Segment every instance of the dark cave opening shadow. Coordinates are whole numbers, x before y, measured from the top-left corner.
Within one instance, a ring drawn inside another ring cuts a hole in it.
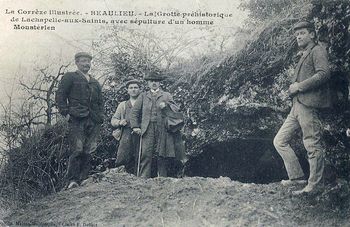
[[[275,149],[272,143],[272,139],[258,139],[235,139],[228,142],[223,142],[209,145],[203,148],[203,152],[198,156],[190,158],[186,164],[185,169],[185,176],[191,176],[212,177],[214,178],[222,176],[244,183],[253,183],[264,184],[281,181],[283,179],[288,179],[288,177],[284,166],[283,161]],[[298,157],[305,174],[308,175],[308,163],[305,157]]]

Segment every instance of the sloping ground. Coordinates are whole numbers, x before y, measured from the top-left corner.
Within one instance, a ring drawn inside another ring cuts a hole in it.
[[[215,179],[198,177],[177,179],[172,178],[140,179],[130,175],[113,170],[94,177],[95,181],[78,188],[60,192],[29,204],[22,209],[18,209],[4,219],[6,224],[10,225],[67,226],[350,226],[350,214],[348,209],[335,209],[334,204],[318,201],[316,196],[293,197],[290,192],[291,188],[284,187],[277,183],[264,185],[239,183],[223,177]]]

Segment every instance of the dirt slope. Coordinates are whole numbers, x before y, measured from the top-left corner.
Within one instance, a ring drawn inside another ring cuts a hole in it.
[[[222,177],[216,179],[195,177],[179,179],[169,178],[147,179],[140,179],[125,173],[118,173],[115,169],[94,177],[94,182],[78,188],[60,192],[56,194],[41,199],[13,212],[3,220],[10,226],[20,225],[57,226],[350,226],[350,214],[344,210],[334,209],[331,204],[326,204],[316,200],[316,197],[293,197],[290,192],[291,188],[286,188],[276,183],[266,185],[248,184],[232,181],[228,178]]]

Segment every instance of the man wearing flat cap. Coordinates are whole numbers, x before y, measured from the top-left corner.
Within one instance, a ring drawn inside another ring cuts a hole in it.
[[[116,111],[112,117],[111,122],[112,126],[118,128],[113,131],[113,135],[119,142],[117,153],[117,157],[116,164],[118,166],[124,165],[128,173],[136,174],[136,163],[137,153],[139,145],[139,136],[132,132],[130,125],[130,116],[131,110],[135,103],[137,98],[141,92],[140,85],[140,81],[133,79],[126,81],[125,87],[127,88],[127,92],[129,96],[129,99],[120,103],[117,108]]]
[[[90,168],[90,163],[91,155],[95,150],[97,146],[97,141],[99,134],[100,126],[103,121],[103,106],[101,86],[97,80],[95,79],[88,73],[91,67],[92,56],[88,53],[84,52],[80,52],[75,55],[75,63],[77,67],[77,71],[64,74],[56,92],[56,101],[60,114],[64,116],[69,115],[69,133],[68,137],[69,141],[69,147],[70,153],[69,157],[66,177],[67,179],[67,188],[77,187],[81,182],[87,178]]]
[[[321,144],[322,125],[318,114],[321,108],[331,108],[331,98],[329,85],[330,73],[327,51],[322,47],[315,43],[315,30],[313,25],[309,22],[299,22],[294,27],[294,33],[298,45],[302,52],[302,55],[295,69],[293,81],[289,88],[289,93],[292,98],[293,106],[287,118],[278,132],[274,139],[274,145],[284,162],[289,179],[281,182],[285,186],[290,185],[307,184],[302,190],[294,191],[293,194],[300,194],[312,192],[319,185],[322,178],[324,167],[324,158],[325,152]],[[307,181],[297,157],[290,145],[291,140],[298,130],[301,130],[302,134],[303,143],[307,151],[307,155],[310,169],[310,173]]]
[[[166,114],[169,111],[178,113],[179,108],[174,102],[171,94],[161,90],[160,83],[164,78],[158,73],[153,72],[145,76],[148,83],[149,91],[141,93],[135,103],[130,116],[130,124],[133,132],[141,136],[141,147],[139,155],[140,159],[138,165],[137,175],[142,177],[149,178],[154,176],[165,177],[168,175],[168,161],[173,158],[182,159],[184,150],[183,149],[181,141],[176,142],[179,137],[179,128],[174,133],[170,133],[166,128],[167,121]],[[155,168],[151,169],[153,165]]]

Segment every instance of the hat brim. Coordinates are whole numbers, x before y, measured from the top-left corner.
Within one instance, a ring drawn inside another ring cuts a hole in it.
[[[90,56],[84,55],[80,55],[82,56],[76,56],[75,59],[76,60],[83,57],[88,58],[91,60],[92,60],[92,57]]]
[[[127,87],[131,84],[137,84],[139,87],[141,85],[140,81],[136,80],[130,80],[132,81],[127,81],[125,84],[126,88]]]
[[[76,60],[81,57],[85,57],[90,59],[91,61],[92,59],[92,55],[86,52],[78,52],[80,53],[75,54],[75,60]]]
[[[293,29],[294,31],[302,29],[310,29],[314,30],[315,29],[313,24],[309,22],[301,22],[297,23],[296,25],[294,25]]]

